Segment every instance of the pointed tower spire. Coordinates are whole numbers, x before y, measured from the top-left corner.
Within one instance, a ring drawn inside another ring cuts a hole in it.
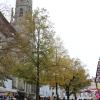
[[[16,22],[23,17],[26,13],[31,12],[32,12],[32,0],[16,0],[16,4],[15,13],[15,22]]]

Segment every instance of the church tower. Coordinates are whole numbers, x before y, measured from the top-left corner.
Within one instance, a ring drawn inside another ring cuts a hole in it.
[[[14,27],[17,32],[18,32],[23,36],[25,36],[24,39],[27,39],[25,38],[29,39],[27,38],[26,34],[27,36],[26,31],[24,25],[22,22],[22,19],[24,19],[24,16],[27,14],[32,14],[32,0],[16,0],[15,15],[13,15],[13,8],[12,10],[11,19],[11,23]],[[32,93],[28,91],[31,91],[33,89],[34,90],[32,87],[32,85],[28,84],[22,79],[13,77],[13,84],[14,86],[12,87],[16,87],[19,91],[20,90],[24,92],[30,93]],[[13,20],[14,18],[14,22]]]
[[[16,4],[15,13],[15,23],[19,20],[26,14],[30,12],[32,12],[32,0],[16,0]]]
[[[13,25],[17,32],[23,32],[24,30],[24,25],[22,23],[24,18],[25,20],[25,17],[24,16],[28,14],[32,14],[32,0],[16,0],[16,5],[15,10],[14,21],[13,22],[11,21]]]

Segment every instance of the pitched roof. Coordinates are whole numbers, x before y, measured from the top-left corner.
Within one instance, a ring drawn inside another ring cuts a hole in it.
[[[3,15],[0,11],[0,32],[2,32],[6,37],[10,37],[14,35],[16,31],[12,25],[11,27],[11,25]]]

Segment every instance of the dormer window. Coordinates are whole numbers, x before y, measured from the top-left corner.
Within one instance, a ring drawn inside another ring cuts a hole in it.
[[[23,15],[23,8],[20,8],[19,18],[20,17],[24,16]]]

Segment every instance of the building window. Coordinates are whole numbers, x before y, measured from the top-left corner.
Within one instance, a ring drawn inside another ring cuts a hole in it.
[[[24,16],[23,15],[23,8],[20,8],[19,18],[20,17]]]

